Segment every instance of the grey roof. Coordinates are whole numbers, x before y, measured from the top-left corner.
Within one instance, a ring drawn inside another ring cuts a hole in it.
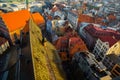
[[[118,55],[113,54],[110,54],[106,56],[110,58],[109,59],[113,61],[115,63],[120,64],[120,57],[116,56]]]

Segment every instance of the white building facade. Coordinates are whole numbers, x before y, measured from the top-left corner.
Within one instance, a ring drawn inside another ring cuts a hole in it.
[[[6,39],[6,41],[2,41],[1,39],[2,39],[1,37],[0,40],[0,41],[4,43],[1,43],[0,44],[0,55],[4,53],[8,48],[9,47],[10,47],[9,43]],[[5,39],[3,39],[3,40],[4,40]]]
[[[93,53],[98,60],[103,60],[105,57],[106,52],[109,48],[109,43],[108,42],[104,42],[99,39],[96,41],[96,42],[93,52]]]

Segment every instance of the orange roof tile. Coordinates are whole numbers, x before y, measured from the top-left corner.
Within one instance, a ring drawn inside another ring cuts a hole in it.
[[[12,12],[4,14],[1,16],[7,27],[10,33],[11,32],[15,31],[25,26],[26,22],[29,20],[30,16],[30,12],[26,10],[22,10],[20,11]]]
[[[35,23],[39,25],[40,24],[46,23],[45,22],[45,21],[43,17],[43,16],[38,13],[33,13],[32,15],[33,19],[35,22]]]
[[[80,14],[79,17],[78,21],[79,23],[83,22],[94,23],[94,18],[90,16],[84,14]]]
[[[108,19],[112,21],[115,20],[116,20],[116,16],[115,16],[111,14],[111,15],[108,16]]]
[[[4,14],[1,16],[7,27],[10,33],[11,32],[18,30],[22,28],[24,28],[24,27],[29,19],[31,18],[31,15],[29,11],[27,10],[22,10],[20,11],[12,12]],[[38,13],[34,13],[33,12],[32,17],[34,20],[36,24],[40,24],[45,23],[45,21],[43,17]]]

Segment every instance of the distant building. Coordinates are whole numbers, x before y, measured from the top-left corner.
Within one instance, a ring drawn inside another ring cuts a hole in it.
[[[94,46],[95,46],[96,42],[98,39],[98,38],[102,41],[104,42],[108,42],[110,47],[114,44],[119,40],[120,40],[120,33],[117,31],[115,31],[110,29],[104,28],[106,27],[97,26],[93,24],[88,24],[90,25],[82,26],[80,24],[78,31],[79,29],[79,34],[84,40],[86,44],[90,50],[93,50]]]
[[[73,56],[76,52],[83,51],[88,51],[88,50],[85,44],[82,39],[78,36],[76,32],[73,33],[72,30],[71,32],[67,32],[63,37],[59,37],[59,38],[56,43],[55,46],[56,48],[59,52],[61,59],[65,61],[66,60],[70,59],[71,60]]]
[[[71,28],[76,29],[77,28],[78,22],[78,16],[79,16],[78,12],[74,11],[69,11],[67,17],[68,20],[73,27]]]
[[[90,23],[94,23],[94,18],[88,15],[84,14],[79,14],[79,10],[73,10],[68,12],[68,16],[67,17],[69,21],[75,30],[76,28],[77,30],[78,25],[83,22]]]
[[[57,17],[57,16],[61,18],[63,21],[65,17],[65,13],[62,12],[62,10],[64,7],[64,5],[60,4],[55,4],[51,10],[50,10],[49,14],[53,16],[53,17]]]
[[[105,69],[107,69],[103,64],[102,62],[98,62],[95,58],[95,57],[92,53],[86,52],[80,52],[76,53],[73,57],[72,62],[74,69],[73,67],[73,71],[75,71],[75,72],[79,70],[80,68],[81,72],[79,73],[83,72],[84,75],[87,80],[111,80],[112,78],[110,76],[110,72]]]
[[[105,58],[105,54],[106,52],[109,48],[109,43],[108,42],[104,42],[99,39],[96,41],[96,42],[93,52],[93,53],[98,60],[103,60]]]
[[[120,41],[119,41],[115,44],[107,51],[105,59],[103,61],[104,65],[108,68],[109,72],[110,70],[111,72],[112,73],[114,77],[120,76]]]
[[[0,37],[0,55],[4,53],[10,46],[8,40],[4,39],[6,38]]]
[[[86,14],[80,14],[79,17],[78,21],[78,25],[83,22],[90,23],[94,23],[94,17],[91,16]]]

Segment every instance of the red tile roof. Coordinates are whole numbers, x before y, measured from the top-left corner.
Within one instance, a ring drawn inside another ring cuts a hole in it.
[[[114,45],[118,40],[113,37],[115,36],[108,36],[104,37],[100,37],[98,38],[104,42],[109,42],[109,45],[110,47]]]
[[[88,50],[85,44],[80,37],[73,37],[69,39],[69,52],[71,59],[72,57],[76,52],[83,51],[88,51]]]
[[[60,37],[57,41],[55,45],[56,49],[59,50],[62,48],[66,49],[65,48],[67,49],[68,45],[67,40],[69,40],[65,37]]]
[[[78,23],[85,22],[90,23],[94,23],[94,18],[88,15],[82,14],[79,15]]]
[[[108,17],[109,21],[111,21],[116,20],[116,16],[115,16],[112,14],[111,13]]]
[[[103,29],[99,27],[94,26],[91,24],[89,25],[87,25],[89,26],[84,28],[88,31],[86,32],[90,33],[93,37],[99,38],[103,41],[105,42],[109,42],[110,46],[111,46],[117,42],[119,39],[120,41],[120,33],[116,31],[109,29]]]

